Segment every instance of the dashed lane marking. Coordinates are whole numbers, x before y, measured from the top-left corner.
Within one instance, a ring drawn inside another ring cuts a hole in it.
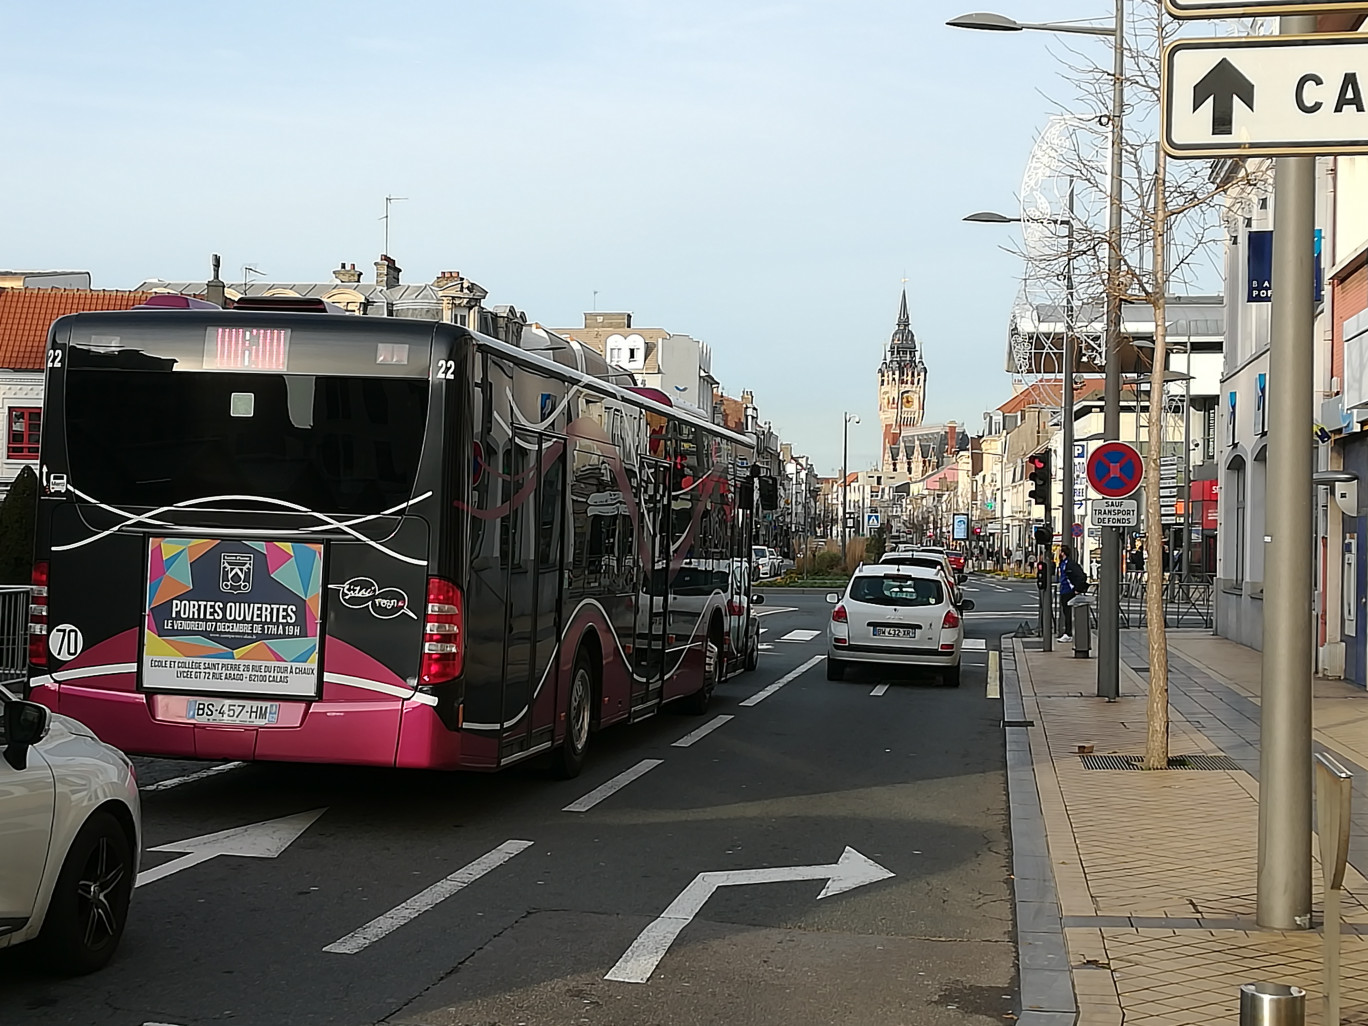
[[[874,687],[871,693],[871,697],[876,697],[881,696],[886,693],[890,685],[886,683],[882,683]]]
[[[731,714],[717,716],[712,720],[688,734],[673,743],[671,747],[689,747],[711,732],[734,718]]]
[[[562,809],[567,812],[585,812],[612,795],[644,774],[662,764],[663,760],[655,759],[645,759],[624,771],[582,797]]]
[[[343,954],[356,954],[463,889],[483,876],[502,865],[532,845],[532,841],[511,839],[447,877],[424,890],[350,934],[325,947],[324,952]]]
[[[152,783],[140,787],[141,792],[152,792],[170,789],[185,784],[208,778],[243,767],[247,763],[240,761],[234,761],[215,766],[186,775]]]
[[[751,707],[756,705],[826,658],[824,653],[811,658],[794,670],[787,674],[749,698],[739,703],[743,707]]]
[[[754,614],[757,618],[786,612],[795,611],[798,607],[767,607],[763,609],[754,610]]]
[[[818,630],[804,629],[796,629],[777,639],[781,642],[798,643],[806,643],[821,634],[822,632]]]

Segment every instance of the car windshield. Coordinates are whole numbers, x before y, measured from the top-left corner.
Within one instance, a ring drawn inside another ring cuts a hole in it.
[[[768,554],[766,549],[763,547],[753,547],[753,556],[757,558],[767,558]]]
[[[849,596],[851,600],[872,604],[892,606],[931,606],[943,603],[942,585],[936,579],[928,578],[873,574],[857,577],[851,582]]]

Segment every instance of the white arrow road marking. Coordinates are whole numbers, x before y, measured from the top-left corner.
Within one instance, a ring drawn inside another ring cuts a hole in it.
[[[673,743],[672,747],[689,747],[717,728],[734,718],[733,714],[718,715],[712,720]]]
[[[145,793],[170,789],[184,784],[211,777],[243,767],[247,763],[239,761],[234,761],[215,766],[186,775],[156,782],[140,787],[140,791]]]
[[[673,942],[719,887],[810,880],[827,880],[826,885],[818,896],[818,900],[892,877],[896,875],[848,846],[835,864],[699,873],[660,916],[645,928],[606,976],[607,980],[632,983],[646,983]]]
[[[987,647],[985,639],[977,638],[964,638],[961,647],[963,651],[986,651]]]
[[[876,686],[871,692],[871,697],[878,697],[884,695],[887,691],[890,685],[886,683],[882,683]]]
[[[329,953],[356,954],[502,865],[533,844],[532,841],[511,839],[424,890],[350,934],[327,946],[322,950]]]
[[[754,610],[754,616],[760,617],[793,611],[798,607],[765,607],[767,608]]]
[[[655,759],[645,759],[619,774],[574,802],[564,807],[562,811],[571,812],[585,812],[644,774],[662,764],[663,760]]]
[[[758,651],[772,651],[774,647],[773,644],[763,643],[758,646]]]
[[[789,632],[778,640],[782,642],[791,642],[804,643],[810,641],[822,632],[817,630],[803,629],[796,629]]]
[[[751,707],[759,703],[824,659],[826,655],[818,655],[813,657],[796,669],[787,674],[749,698],[742,701],[738,704],[743,707]]]
[[[185,852],[182,857],[140,873],[134,886],[141,887],[221,855],[260,858],[277,858],[325,812],[326,807],[276,819],[243,826],[151,848],[154,852]]]

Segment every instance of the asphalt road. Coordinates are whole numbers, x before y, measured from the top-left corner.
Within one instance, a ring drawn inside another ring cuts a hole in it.
[[[586,771],[575,781],[555,781],[531,765],[494,776],[280,765],[218,766],[139,759],[145,822],[144,872],[181,860],[173,871],[138,888],[121,952],[105,971],[77,980],[54,978],[24,949],[0,954],[0,1021],[36,1026],[395,1024],[502,1026],[745,1023],[759,1026],[1002,1023],[1016,1008],[1000,703],[985,696],[987,651],[967,651],[961,688],[941,688],[933,675],[861,673],[840,684],[824,680],[824,632],[808,640],[784,640],[791,631],[824,631],[829,608],[820,596],[790,596],[769,593],[761,668],[723,684],[705,718],[672,713],[596,735]],[[1034,588],[970,577],[968,636],[996,649],[999,636],[1033,615]],[[182,852],[149,849],[300,813],[275,839],[303,831],[274,858],[223,855],[202,862]],[[564,811],[633,767],[641,774],[584,811]],[[686,747],[676,744],[704,726],[713,726]]]

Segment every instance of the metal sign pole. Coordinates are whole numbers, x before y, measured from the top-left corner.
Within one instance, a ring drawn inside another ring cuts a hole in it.
[[[1268,626],[1264,639],[1260,720],[1260,784],[1257,892],[1257,921],[1261,927],[1280,930],[1309,929],[1311,908],[1312,686],[1312,538],[1313,306],[1312,282],[1315,199],[1315,157],[1278,157],[1275,167],[1272,322],[1267,398],[1269,443],[1267,460],[1264,621]],[[1281,18],[1282,35],[1314,32],[1317,18],[1302,15]]]

